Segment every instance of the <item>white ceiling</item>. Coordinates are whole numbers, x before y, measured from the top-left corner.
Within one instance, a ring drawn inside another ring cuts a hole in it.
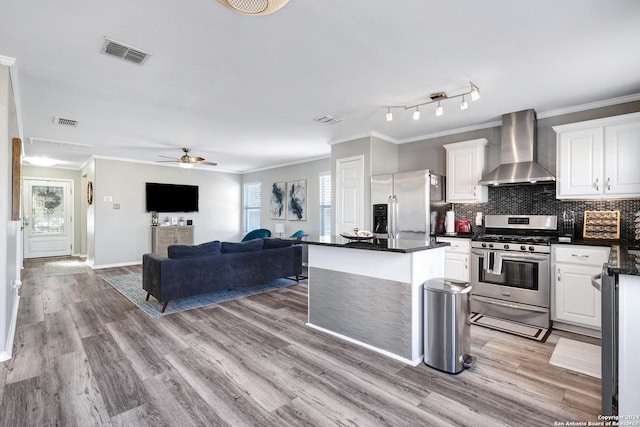
[[[179,147],[191,147],[193,154],[219,163],[215,170],[243,172],[330,155],[330,142],[376,133],[398,142],[498,120],[505,113],[534,107],[539,113],[640,93],[640,0],[541,0],[537,1],[479,0],[293,0],[273,15],[254,17],[235,13],[213,0],[171,1],[167,0],[109,1],[64,0],[48,1],[3,0],[0,17],[0,55],[17,58],[26,156],[49,154],[66,167],[78,167],[92,155],[154,162],[162,155],[180,157]],[[435,118],[433,104],[422,109],[422,120],[413,121],[410,112],[397,110],[392,122],[384,121],[385,105],[405,105],[427,100],[431,93],[444,91],[452,95],[468,89],[470,80],[480,87],[482,97],[460,112],[459,99],[444,101],[445,115]],[[151,53],[143,67],[101,53],[105,36]],[[92,146],[73,148],[52,144],[28,144],[31,137]],[[79,120],[79,127],[71,128],[53,124],[53,116]],[[314,119],[329,114],[343,119],[334,125],[317,124]]]

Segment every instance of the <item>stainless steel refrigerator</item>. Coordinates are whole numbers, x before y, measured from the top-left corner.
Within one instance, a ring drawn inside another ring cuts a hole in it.
[[[375,206],[381,207],[386,204],[386,229],[389,238],[417,239],[419,240],[428,239],[431,229],[431,212],[444,212],[445,200],[444,176],[431,173],[428,169],[417,171],[371,176],[371,201],[375,213]],[[376,227],[374,222],[374,232]]]

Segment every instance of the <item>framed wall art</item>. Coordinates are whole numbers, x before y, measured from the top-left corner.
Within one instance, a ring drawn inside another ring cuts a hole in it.
[[[306,180],[298,180],[296,181],[287,182],[287,196],[286,200],[287,206],[287,220],[307,220],[306,207]]]
[[[270,204],[270,219],[284,219],[286,210],[287,201],[286,182],[274,182],[271,187]]]

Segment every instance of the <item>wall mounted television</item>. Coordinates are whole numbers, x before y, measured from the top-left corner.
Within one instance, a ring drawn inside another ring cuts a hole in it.
[[[199,209],[199,187],[190,185],[166,184],[162,183],[152,183],[146,182],[146,212],[197,212]]]

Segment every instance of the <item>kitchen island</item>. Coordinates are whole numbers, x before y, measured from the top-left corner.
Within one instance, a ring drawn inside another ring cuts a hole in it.
[[[301,242],[308,245],[309,290],[308,295],[308,326],[363,346],[414,366],[421,362],[423,350],[422,301],[423,283],[429,279],[444,276],[444,250],[449,244],[429,240],[375,239],[360,241],[351,241],[338,235],[327,238],[309,239]]]

